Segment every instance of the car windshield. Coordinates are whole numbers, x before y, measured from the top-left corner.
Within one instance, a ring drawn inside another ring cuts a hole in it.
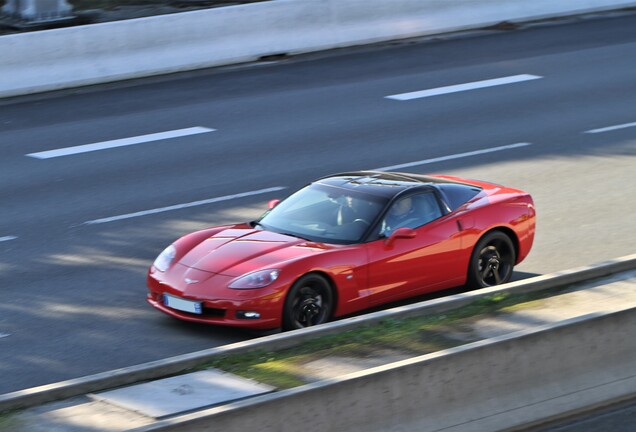
[[[312,184],[298,191],[283,201],[263,216],[257,223],[262,227],[267,230],[299,237],[312,241],[340,244],[350,244],[360,242],[367,229],[371,226],[387,203],[387,199],[354,190],[320,184]]]

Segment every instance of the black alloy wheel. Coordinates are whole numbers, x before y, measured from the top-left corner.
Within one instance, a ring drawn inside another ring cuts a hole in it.
[[[290,330],[303,328],[321,324],[329,320],[333,307],[333,293],[329,283],[323,276],[316,274],[307,274],[299,279],[292,287],[289,292],[285,301],[283,316],[283,330]]]
[[[500,231],[492,231],[484,236],[478,243],[473,251],[471,258],[468,275],[468,284],[470,288],[481,288],[495,286],[508,282],[511,278],[516,258],[515,250],[512,242],[509,236]]]

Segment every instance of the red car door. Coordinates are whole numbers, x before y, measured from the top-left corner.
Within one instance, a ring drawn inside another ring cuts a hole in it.
[[[420,221],[407,223],[406,227],[412,229],[413,238],[392,238],[390,233],[385,233],[389,236],[366,244],[369,262],[368,273],[368,288],[366,294],[371,305],[375,305],[460,284],[465,276],[466,269],[459,268],[457,258],[461,245],[461,234],[455,216],[451,214],[443,216],[439,207],[433,213],[419,210]],[[421,201],[431,201],[432,193],[421,194]],[[415,202],[420,196],[414,196]]]

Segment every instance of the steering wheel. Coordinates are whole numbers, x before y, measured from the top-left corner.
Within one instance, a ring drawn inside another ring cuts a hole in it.
[[[363,219],[359,218],[357,219],[356,219],[351,223],[360,223],[366,226],[366,227],[370,226],[370,222],[367,221]]]

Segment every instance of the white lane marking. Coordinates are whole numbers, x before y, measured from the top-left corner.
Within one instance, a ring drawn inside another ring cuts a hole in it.
[[[530,143],[516,143],[508,145],[490,148],[440,157],[396,165],[389,166],[375,169],[375,171],[388,171],[405,168],[428,164],[450,160],[485,154],[490,153],[507,150],[529,146],[532,144]]]
[[[636,122],[631,122],[633,123],[629,123],[611,126],[602,128],[589,130],[584,132],[584,133],[593,134],[602,133],[617,130],[633,127],[636,127]]]
[[[121,215],[88,221],[83,223],[85,225],[100,224],[143,216],[186,208],[214,203],[240,198],[262,194],[283,190],[286,187],[273,187],[252,191],[219,197],[187,203],[170,206]]]
[[[139,144],[161,140],[211,132],[215,131],[215,129],[200,127],[193,127],[182,129],[162,132],[121,139],[106,141],[83,145],[27,154],[27,156],[39,159],[46,159],[77,154]]]
[[[14,240],[18,238],[19,237],[13,236],[3,236],[5,237],[0,237],[0,242],[2,242]]]
[[[440,95],[484,88],[529,81],[544,78],[540,76],[525,74],[518,75],[499,78],[442,87],[387,96],[385,98],[401,101],[406,101],[414,99],[430,97]]]

